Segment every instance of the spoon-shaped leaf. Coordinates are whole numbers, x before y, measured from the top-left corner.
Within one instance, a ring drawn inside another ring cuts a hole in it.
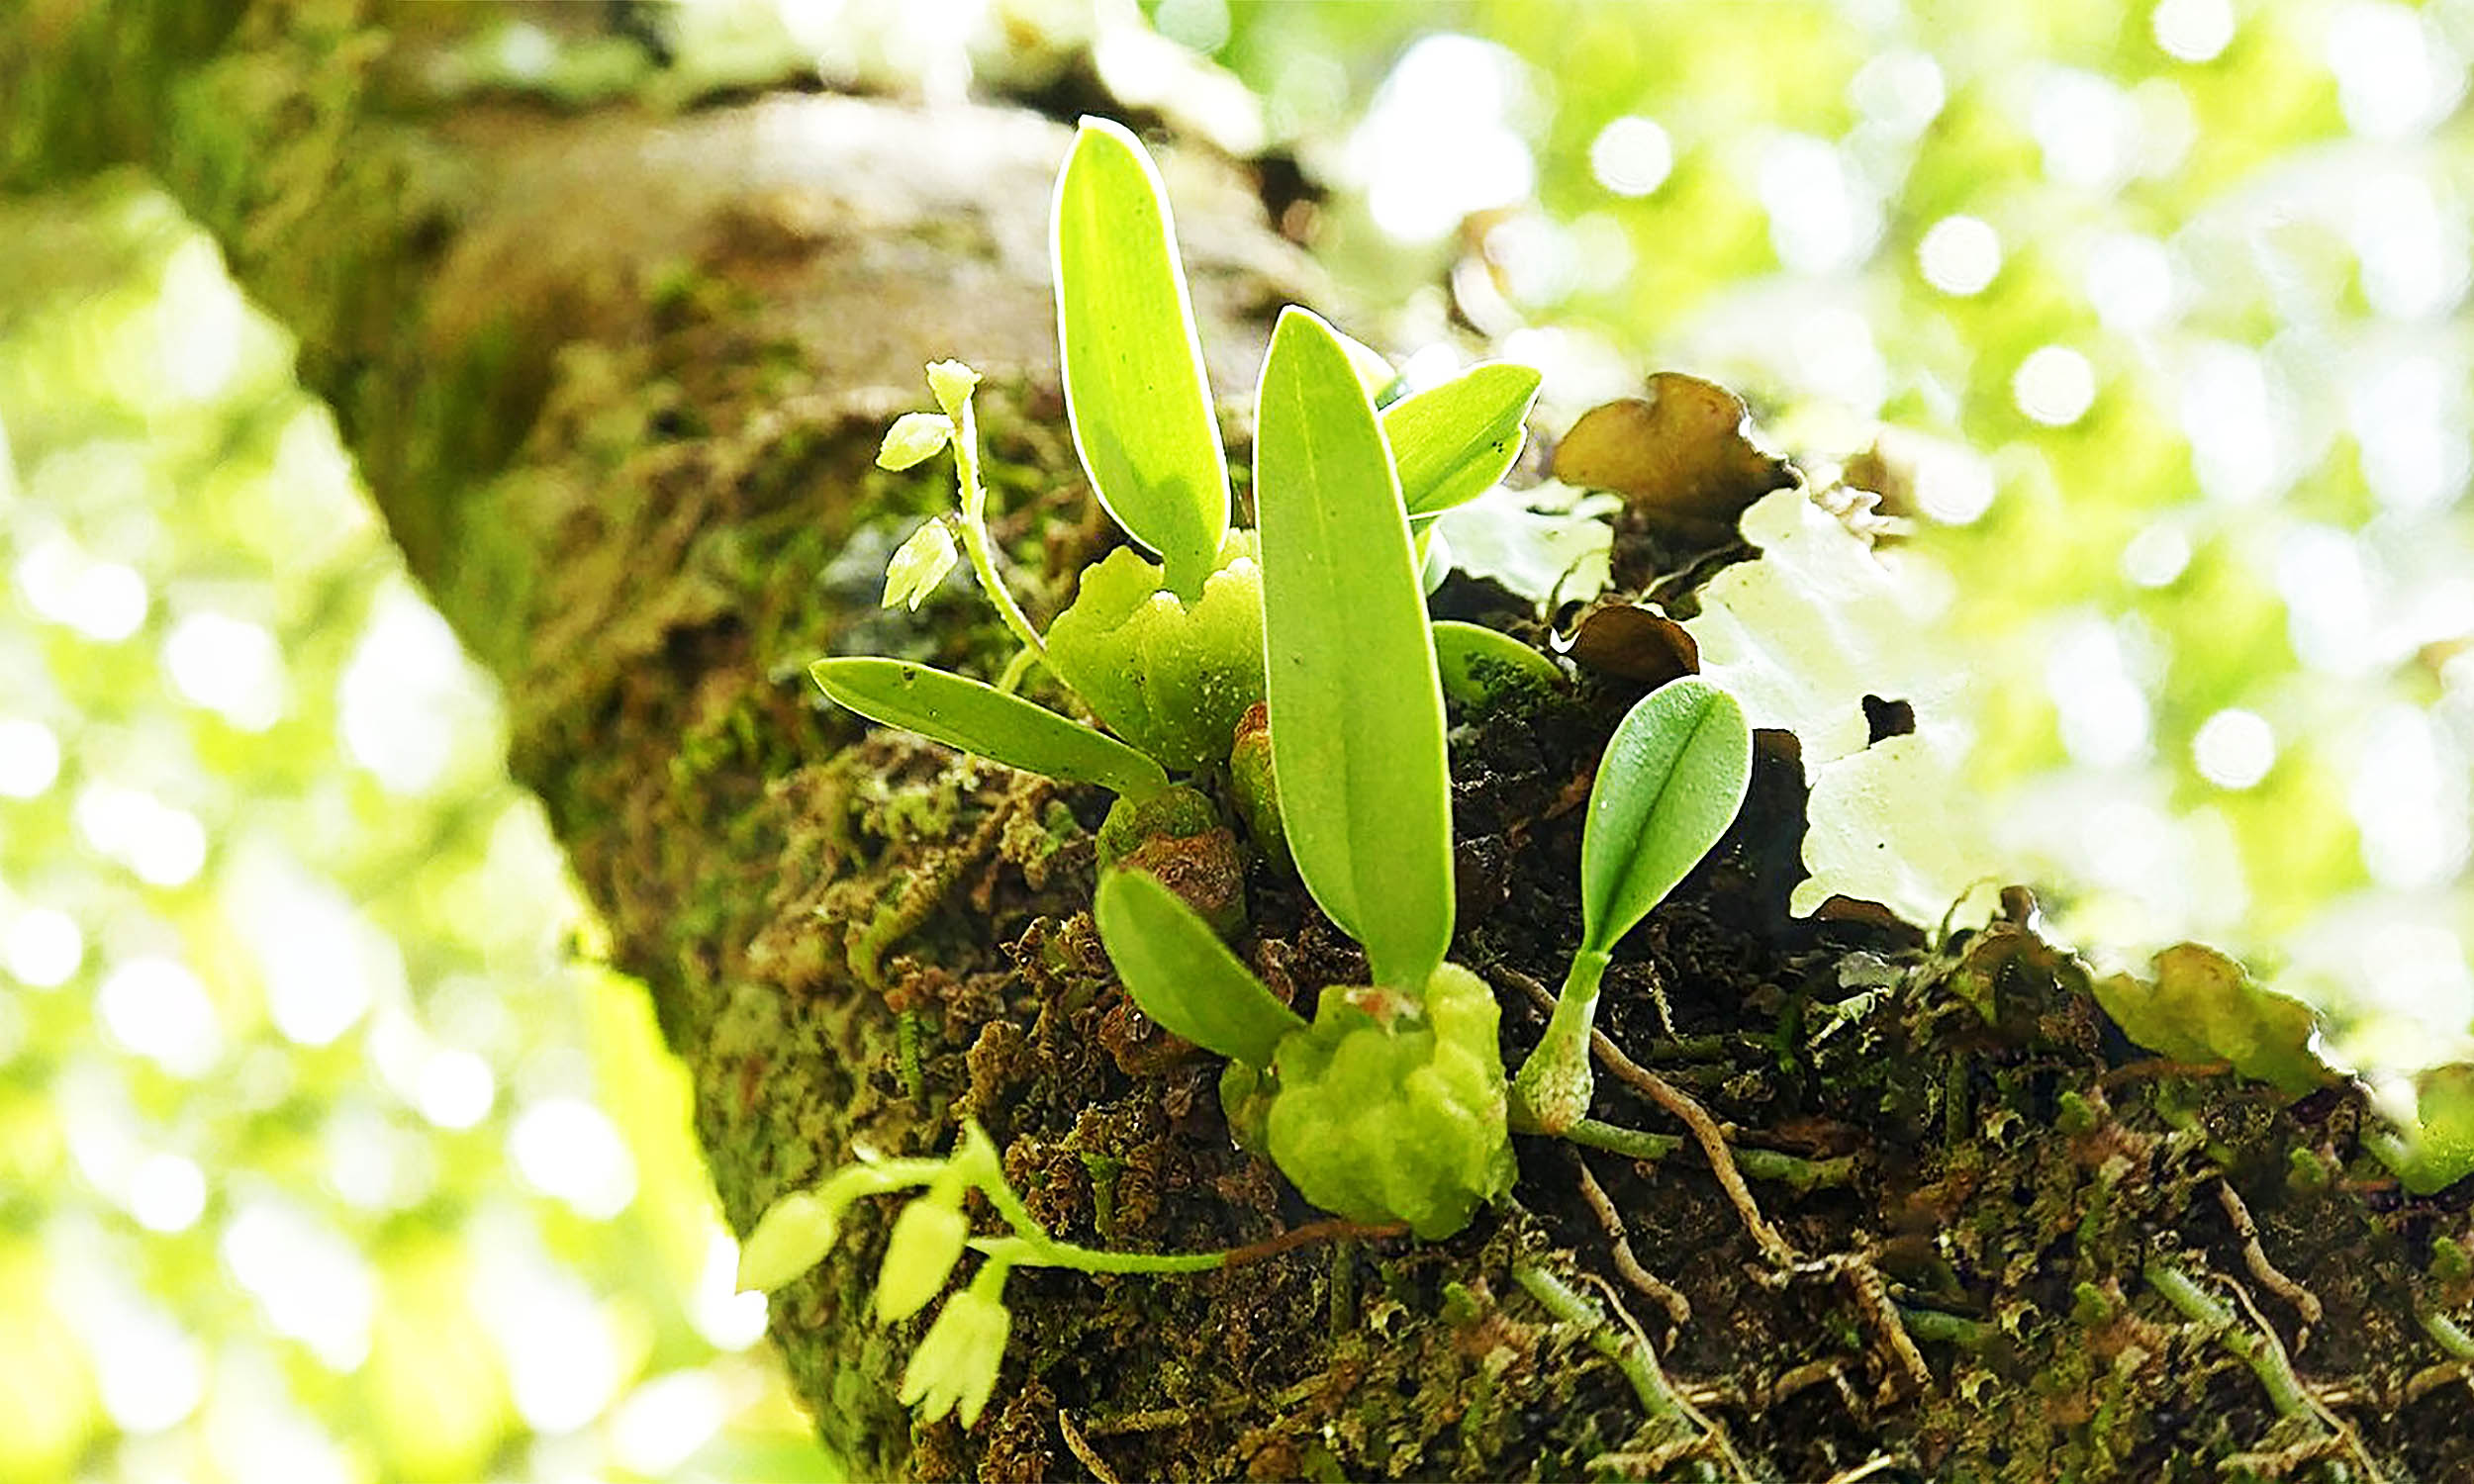
[[[1551,659],[1499,630],[1459,620],[1436,620],[1431,626],[1441,682],[1447,695],[1463,704],[1482,704],[1508,688],[1551,688],[1560,684],[1563,676]]]
[[[1052,253],[1065,389],[1075,445],[1095,492],[1122,528],[1161,555],[1169,588],[1189,602],[1199,596],[1227,528],[1230,501],[1225,459],[1171,216],[1159,174],[1135,136],[1111,121],[1085,117],[1058,183],[1054,204]]]
[[[1469,501],[1500,481],[1519,456],[1525,441],[1525,419],[1540,386],[1540,373],[1532,367],[1499,362],[1476,365],[1450,381],[1400,400],[1382,412],[1382,423],[1395,459],[1405,508],[1412,516],[1428,516]]]
[[[1441,691],[1406,521],[1381,428],[1339,338],[1321,319],[1293,307],[1282,313],[1259,388],[1255,482],[1265,599],[1267,689],[1273,768],[1285,829],[1302,879],[1322,909],[1369,950],[1375,983],[1419,993],[1449,948],[1454,912],[1448,778]]]
[[[1257,1067],[1269,1067],[1281,1039],[1308,1024],[1276,996],[1230,952],[1210,926],[1156,878],[1136,870],[1105,873],[1096,892],[1094,914],[1103,942],[1125,987],[1145,1013],[1172,1033],[1217,1054]]]
[[[1685,676],[1659,688],[1636,704],[1614,731],[1593,784],[1586,816],[1581,867],[1584,951],[1606,953],[1669,892],[1725,833],[1742,804],[1750,779],[1752,739],[1745,713],[1733,696],[1696,676]]]
[[[974,680],[913,663],[887,658],[853,657],[816,660],[809,674],[831,699],[878,722],[898,726],[1006,766],[1068,782],[1095,784],[1132,798],[1149,797],[1170,785],[1160,764],[1121,742],[1033,703]]]

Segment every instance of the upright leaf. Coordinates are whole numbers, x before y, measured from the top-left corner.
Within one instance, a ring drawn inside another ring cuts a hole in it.
[[[1473,499],[1501,480],[1517,460],[1525,441],[1525,420],[1540,384],[1540,372],[1527,366],[1498,362],[1478,365],[1446,383],[1402,399],[1382,412],[1382,424],[1394,456],[1405,507],[1412,516],[1429,516]]]
[[[1110,121],[1085,117],[1056,188],[1052,243],[1061,353],[1071,427],[1082,463],[1101,501],[1124,529],[1161,555],[1169,588],[1188,601],[1198,597],[1227,529],[1230,500],[1223,449],[1165,192],[1149,156],[1130,132]]]
[[[1283,1037],[1307,1028],[1307,1022],[1280,1000],[1229,951],[1209,925],[1157,879],[1138,870],[1106,872],[1096,891],[1094,914],[1103,942],[1127,990],[1147,1015],[1171,1032],[1208,1050],[1255,1067],[1269,1067]]]
[[[1167,775],[1157,762],[1111,737],[983,683],[909,662],[886,658],[856,657],[822,659],[810,665],[810,675],[831,699],[878,722],[898,726],[996,762],[1062,781],[1094,784],[1131,797],[1147,797],[1168,787]]]
[[[1449,948],[1454,910],[1444,708],[1409,534],[1381,428],[1339,338],[1318,317],[1290,307],[1277,325],[1259,390],[1255,476],[1266,611],[1267,692],[1274,774],[1288,841],[1305,883],[1324,911],[1367,947],[1377,983],[1419,992]]]
[[[1694,675],[1662,686],[1633,706],[1610,739],[1591,789],[1584,833],[1581,875],[1584,952],[1605,953],[1670,891],[1723,836],[1741,806],[1751,776],[1751,734],[1743,709],[1732,696]]]

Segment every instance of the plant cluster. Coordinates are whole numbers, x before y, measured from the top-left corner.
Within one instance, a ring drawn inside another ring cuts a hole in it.
[[[1435,389],[1403,397],[1383,358],[1295,306],[1281,314],[1257,386],[1253,531],[1231,529],[1228,474],[1162,187],[1142,147],[1119,126],[1087,120],[1058,182],[1053,241],[1062,360],[1075,443],[1093,487],[1124,532],[1160,560],[1121,547],[1083,572],[1077,600],[1041,634],[1005,587],[987,528],[969,368],[941,361],[927,372],[940,412],[908,414],[890,430],[879,462],[901,469],[952,446],[960,500],[905,542],[890,567],[884,602],[917,603],[964,556],[1022,650],[996,685],[889,658],[831,657],[811,667],[822,691],[854,711],[1013,767],[1115,791],[1093,913],[1128,995],[1164,1028],[1223,1058],[1222,1106],[1241,1145],[1270,1159],[1309,1202],[1350,1220],[1447,1238],[1513,1184],[1512,1132],[1587,1135],[1592,1018],[1613,948],[1716,843],[1739,809],[1750,777],[1751,735],[1742,708],[1722,690],[1689,676],[1651,693],[1619,724],[1592,785],[1582,850],[1583,932],[1545,1038],[1514,1076],[1505,1074],[1493,989],[1448,958],[1456,916],[1444,695],[1478,702],[1508,685],[1560,682],[1553,663],[1503,634],[1426,617],[1424,582],[1436,513],[1494,485],[1517,457],[1539,377],[1521,366],[1481,365]],[[865,1160],[778,1203],[749,1238],[741,1272],[746,1286],[775,1287],[822,1256],[851,1199],[924,1186],[895,1225],[877,1291],[880,1320],[906,1319],[943,1287],[967,1246],[985,1260],[915,1351],[903,1397],[973,1422],[993,1386],[1007,1328],[1000,1294],[1008,1266],[1030,1262],[1105,1271],[1187,1271],[1219,1265],[1229,1253],[1148,1256],[1059,1245],[1029,1220],[975,1125],[948,1159]],[[1144,854],[1153,836],[1195,837],[1238,820],[1265,857],[1289,865],[1323,913],[1365,947],[1368,982],[1319,986],[1310,1021],[1273,994],[1226,945],[1244,911],[1184,898]],[[1015,1234],[971,1242],[961,1199],[979,1189]],[[1014,694],[1038,667],[1093,725]]]

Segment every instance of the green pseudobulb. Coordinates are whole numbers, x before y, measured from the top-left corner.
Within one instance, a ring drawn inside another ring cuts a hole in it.
[[[1242,1138],[1259,1143],[1309,1202],[1345,1217],[1370,1224],[1406,1223],[1421,1239],[1441,1239],[1466,1227],[1478,1204],[1507,1192],[1515,1173],[1507,1132],[1505,1075],[1496,1039],[1498,1007],[1487,985],[1468,971],[1447,963],[1429,979],[1422,1007],[1391,990],[1335,987],[1324,990],[1313,1025],[1281,1041],[1270,1076],[1233,1064],[1221,1086],[1224,1106]]]
[[[1230,533],[1198,600],[1189,606],[1162,588],[1162,570],[1130,549],[1120,548],[1083,572],[1078,600],[1052,625],[1046,637],[1049,664],[1118,736],[1172,770],[1191,771],[1226,759],[1240,718],[1263,697],[1263,628],[1261,581],[1252,531]]]

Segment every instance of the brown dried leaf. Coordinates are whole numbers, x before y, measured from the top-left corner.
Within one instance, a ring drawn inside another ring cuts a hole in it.
[[[1699,670],[1698,645],[1683,626],[1649,606],[1612,601],[1589,610],[1577,624],[1566,655],[1575,663],[1600,674],[1653,687]]]
[[[1744,432],[1747,410],[1740,397],[1715,384],[1673,371],[1651,376],[1648,397],[1609,402],[1582,416],[1555,451],[1554,475],[1566,484],[1620,493],[1632,510],[1690,526],[1728,532],[1739,515],[1762,495],[1795,482],[1789,465],[1757,449]]]

